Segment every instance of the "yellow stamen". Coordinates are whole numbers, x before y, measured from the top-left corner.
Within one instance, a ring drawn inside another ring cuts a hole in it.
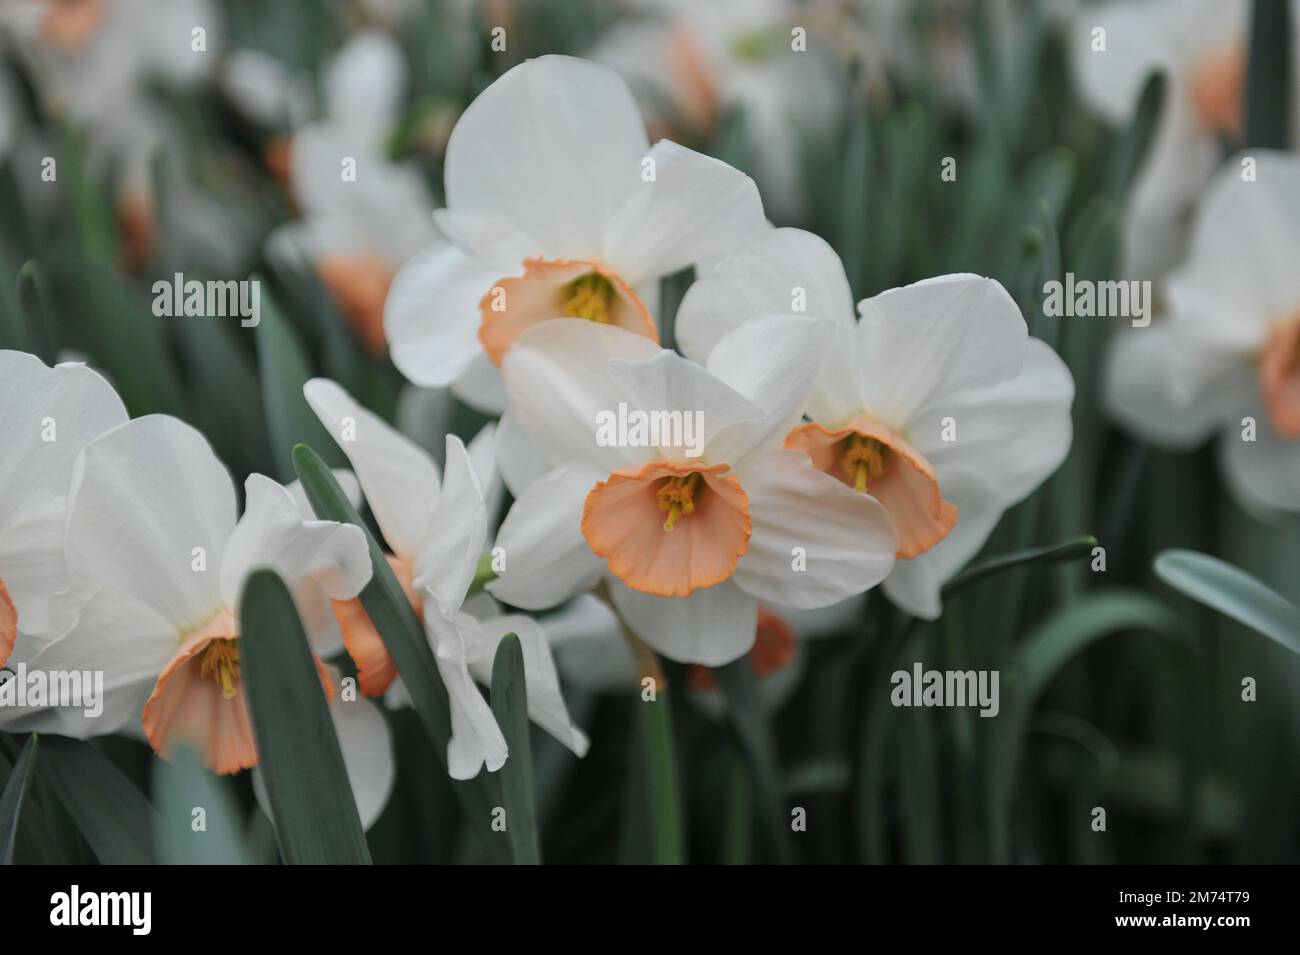
[[[866,492],[868,488],[868,478],[874,479],[882,476],[884,469],[884,446],[877,440],[854,434],[843,441],[844,450],[841,460],[841,465],[846,475],[853,479],[853,487],[860,492]]]
[[[658,506],[660,510],[668,511],[668,517],[663,526],[664,532],[671,532],[680,517],[692,514],[694,510],[694,494],[701,480],[701,473],[693,472],[687,475],[669,479],[663,483],[658,492]]]
[[[237,685],[240,675],[240,658],[237,641],[233,639],[217,639],[212,641],[204,652],[200,667],[200,676],[212,675],[213,679],[221,683],[223,688],[223,697],[228,700],[234,699],[237,694]]]
[[[595,271],[579,277],[569,284],[566,290],[569,297],[564,301],[563,308],[566,315],[600,323],[609,323],[612,319],[610,312],[615,290],[610,280]]]

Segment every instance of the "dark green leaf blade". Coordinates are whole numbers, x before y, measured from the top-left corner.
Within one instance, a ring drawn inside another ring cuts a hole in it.
[[[541,858],[534,792],[526,684],[522,648],[516,634],[507,634],[498,645],[493,664],[491,687],[491,708],[509,747],[509,756],[501,771],[506,817],[506,830],[516,864],[540,864]]]
[[[0,796],[0,864],[8,865],[13,863],[14,852],[24,800],[32,779],[37,757],[38,737],[33,733],[24,746]]]
[[[242,672],[262,770],[282,852],[289,864],[369,864],[370,856],[315,663],[290,592],[274,571],[256,570],[246,580],[240,602]]]
[[[153,774],[153,792],[159,826],[156,836],[160,864],[249,864],[251,860],[246,848],[239,813],[227,782],[205,769],[192,749],[182,746],[168,760],[159,762]],[[196,829],[194,812],[200,808],[203,812],[203,826]]]

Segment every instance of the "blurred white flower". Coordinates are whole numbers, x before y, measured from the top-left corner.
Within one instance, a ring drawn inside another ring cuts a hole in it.
[[[1079,9],[1070,42],[1074,70],[1082,95],[1108,122],[1131,122],[1143,87],[1151,73],[1162,72],[1167,83],[1163,112],[1130,201],[1124,235],[1126,270],[1139,277],[1157,277],[1176,264],[1185,254],[1191,210],[1222,159],[1224,144],[1242,142],[1250,4],[1243,0],[1114,0]],[[1300,62],[1294,62],[1291,87],[1292,129],[1300,129]],[[1300,3],[1292,2],[1293,50],[1300,41]],[[1105,51],[1099,50],[1100,34],[1104,30]]]
[[[21,661],[73,621],[77,607],[68,579],[63,550],[68,497],[77,456],[87,443],[127,420],[127,413],[112,387],[100,376],[81,364],[59,364],[50,369],[38,357],[17,351],[0,351],[0,498],[0,667],[9,660],[21,633],[25,646],[18,652]]]
[[[712,364],[721,340],[750,324],[755,313],[798,312],[834,319],[834,341],[803,407],[811,421],[792,428],[784,444],[809,454],[818,469],[884,504],[898,530],[898,561],[883,587],[891,599],[909,612],[929,619],[940,615],[939,587],[979,550],[1006,509],[1029,494],[1061,464],[1071,444],[1072,377],[1050,346],[1030,337],[1017,305],[996,281],[972,275],[948,275],[891,290],[859,303],[860,322],[852,319],[852,298],[842,264],[824,240],[801,230],[777,228],[719,264],[690,288],[677,315],[678,339],[686,355]]]
[[[425,451],[358,404],[334,382],[315,378],[303,388],[310,405],[347,455],[384,538],[393,551],[389,561],[423,622],[451,701],[453,736],[448,749],[449,774],[458,779],[474,777],[485,763],[490,772],[499,769],[507,755],[505,740],[475,680],[489,684],[496,648],[505,634],[516,633],[522,645],[529,717],[580,757],[586,753],[588,739],[571,721],[563,701],[546,633],[537,622],[520,615],[506,615],[484,594],[465,599],[487,539],[488,511],[484,487],[492,494],[491,429],[484,431],[467,450],[455,435],[446,438],[446,467],[443,474]],[[377,697],[393,688],[398,672],[364,608],[356,601],[335,606],[346,644],[366,693]]]
[[[138,718],[153,750],[165,758],[173,745],[183,742],[195,747],[205,765],[220,774],[255,766],[257,756],[240,669],[238,599],[245,575],[255,568],[273,568],[293,591],[311,637],[318,635],[310,621],[328,621],[328,613],[307,603],[355,597],[371,575],[365,535],[357,528],[332,522],[303,521],[291,493],[273,481],[256,473],[247,479],[245,514],[237,519],[236,490],[226,470],[199,432],[173,417],[152,415],[122,424],[83,450],[70,498],[66,542],[69,574],[90,596],[74,626],[33,658],[30,670],[101,670],[104,676],[103,714],[93,720],[75,709],[57,707],[24,714],[12,727],[82,737],[122,731]]]
[[[504,477],[518,497],[497,538],[508,559],[505,572],[487,586],[496,597],[529,610],[551,607],[604,581],[619,612],[636,634],[657,651],[678,661],[718,665],[739,657],[754,644],[758,599],[803,607],[825,606],[872,587],[889,573],[898,541],[884,507],[817,471],[806,456],[780,447],[786,432],[797,420],[823,356],[828,324],[801,318],[757,318],[724,336],[709,358],[707,369],[622,329],[565,319],[545,323],[524,334],[503,365],[511,409],[497,444]],[[690,455],[662,434],[655,443],[600,442],[595,425],[620,406],[641,413],[700,415],[699,455]]]
[[[305,124],[294,132],[289,148],[289,182],[299,213],[299,221],[282,227],[270,238],[272,243],[285,243],[310,261],[348,324],[372,353],[382,354],[386,346],[383,325],[384,303],[397,270],[416,252],[441,241],[432,219],[433,203],[416,167],[387,159],[387,138],[396,122],[406,78],[401,52],[393,38],[374,30],[354,36],[330,65],[324,77],[327,109],[325,119]]]
[[[726,110],[740,109],[746,133],[754,148],[755,173],[769,207],[785,219],[800,214],[804,203],[800,164],[805,141],[828,138],[845,106],[845,79],[817,30],[832,4],[804,4],[781,0],[734,0],[706,3],[689,0],[645,0],[631,5],[643,15],[617,20],[590,52],[590,58],[614,68],[638,95],[652,132],[679,140],[712,135]]]
[[[1166,319],[1118,334],[1104,380],[1108,408],[1124,425],[1147,440],[1176,449],[1192,449],[1219,432],[1219,459],[1229,487],[1243,507],[1261,516],[1300,511],[1300,270],[1295,267],[1300,245],[1300,161],[1293,154],[1253,150],[1256,181],[1243,181],[1241,165],[1231,161],[1215,180],[1197,214],[1188,260],[1168,277]]]
[[[698,262],[722,254],[766,226],[754,182],[725,164],[664,140],[650,149],[641,119],[625,84],[608,68],[568,57],[546,56],[514,67],[484,91],[461,116],[448,143],[445,172],[447,208],[434,213],[437,223],[454,244],[436,246],[418,255],[399,272],[386,305],[385,326],[394,364],[414,383],[429,387],[455,386],[462,398],[499,411],[502,398],[496,366],[523,330],[548,319],[566,315],[617,326],[656,341],[657,280]]]

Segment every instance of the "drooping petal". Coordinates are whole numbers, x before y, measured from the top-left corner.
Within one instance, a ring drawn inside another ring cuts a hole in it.
[[[507,615],[481,620],[473,637],[471,670],[480,682],[489,686],[497,647],[506,634],[513,633],[519,638],[523,656],[529,718],[577,756],[584,757],[589,747],[589,738],[572,722],[562,696],[558,676],[547,633],[537,621],[521,615]]]
[[[439,499],[439,478],[437,466],[428,453],[357,402],[333,381],[317,378],[307,382],[303,390],[307,401],[351,463],[380,529],[393,552],[404,559],[414,559]]]
[[[605,257],[634,284],[666,276],[701,261],[715,259],[768,230],[758,189],[748,176],[719,160],[662,139],[636,167],[638,174],[625,202],[610,220]],[[649,180],[641,171],[651,167],[654,176]]]
[[[459,438],[449,434],[446,449],[446,467],[442,492],[414,564],[412,585],[417,592],[430,592],[441,607],[459,609],[464,599],[486,541],[487,515],[483,493],[466,450]]]
[[[513,413],[506,411],[497,426],[495,455],[502,480],[513,496],[517,498],[535,481],[546,475],[550,469],[545,455],[532,441]]]
[[[485,764],[490,773],[500,769],[508,755],[508,747],[492,712],[468,669],[466,640],[461,631],[462,625],[470,630],[477,625],[471,618],[433,608],[425,614],[426,633],[433,647],[438,668],[449,695],[452,735],[448,745],[448,772],[453,779],[469,779],[475,777]]]
[[[610,580],[610,592],[617,609],[634,633],[657,652],[678,662],[717,666],[727,663],[747,653],[755,641],[758,601],[729,580],[710,588],[699,590],[684,598],[652,596],[633,589],[616,580]]]
[[[1274,430],[1265,410],[1258,399],[1243,410],[1242,417],[1254,417],[1254,441],[1245,439],[1246,429],[1241,420],[1232,423],[1220,439],[1217,450],[1223,471],[1236,500],[1249,512],[1261,519],[1275,521],[1280,513],[1300,511],[1300,440],[1283,438]]]
[[[71,498],[67,536],[69,573],[91,585],[113,586],[152,608],[184,633],[223,606],[220,577],[226,543],[236,523],[235,491],[227,471],[199,432],[176,418],[153,414],[121,425],[87,447]]]
[[[873,497],[856,491],[813,467],[807,454],[779,449],[762,456],[746,474],[743,482],[750,495],[753,530],[748,553],[740,559],[734,577],[735,584],[765,601],[803,608],[824,607],[874,587],[887,576],[894,565],[899,538],[887,509]]]
[[[576,466],[557,469],[531,484],[510,509],[497,534],[496,546],[504,550],[505,570],[486,587],[498,599],[527,610],[546,609],[594,586],[604,571],[604,562],[592,552],[581,532],[583,505],[589,491],[606,475],[589,468]]]
[[[263,475],[253,474],[246,480],[246,511],[230,535],[221,564],[221,590],[227,607],[237,606],[244,579],[255,568],[272,568],[291,588],[306,580],[313,581],[330,599],[345,600],[355,597],[371,577],[371,563],[364,531],[352,525],[320,520],[303,521],[294,499],[284,487]]]
[[[623,81],[608,67],[564,56],[545,56],[516,65],[481,93],[460,117],[447,145],[445,176],[447,205],[452,210],[500,216],[537,242],[537,251],[556,257],[590,257],[601,253],[607,222],[640,180],[640,159],[648,144],[638,109]]]
[[[540,621],[546,631],[558,669],[563,674],[566,684],[590,691],[628,690],[636,686],[637,670],[636,662],[622,633],[618,619],[605,601],[584,593]]]
[[[391,732],[380,708],[364,698],[346,701],[337,692],[330,697],[329,711],[342,754],[345,768],[363,827],[366,831],[380,818],[390,798],[396,778],[396,766]]]

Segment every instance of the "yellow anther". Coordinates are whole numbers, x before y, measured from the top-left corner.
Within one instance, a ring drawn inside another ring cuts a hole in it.
[[[663,526],[664,532],[671,532],[680,517],[692,514],[694,510],[694,495],[702,476],[696,471],[684,476],[672,478],[664,482],[658,492],[658,509],[668,512],[668,517]]]
[[[566,290],[568,297],[564,303],[563,308],[566,315],[600,323],[609,323],[611,319],[610,311],[615,292],[612,282],[598,273],[593,272],[582,276],[570,283]]]
[[[884,446],[874,439],[855,434],[843,441],[844,451],[841,458],[841,465],[846,475],[853,480],[853,487],[860,492],[866,492],[868,488],[868,480],[882,477],[884,470]]]
[[[237,685],[240,675],[240,659],[237,641],[233,639],[217,639],[212,641],[204,652],[200,667],[200,676],[211,676],[222,685],[224,698],[228,700],[234,699],[237,694]]]

